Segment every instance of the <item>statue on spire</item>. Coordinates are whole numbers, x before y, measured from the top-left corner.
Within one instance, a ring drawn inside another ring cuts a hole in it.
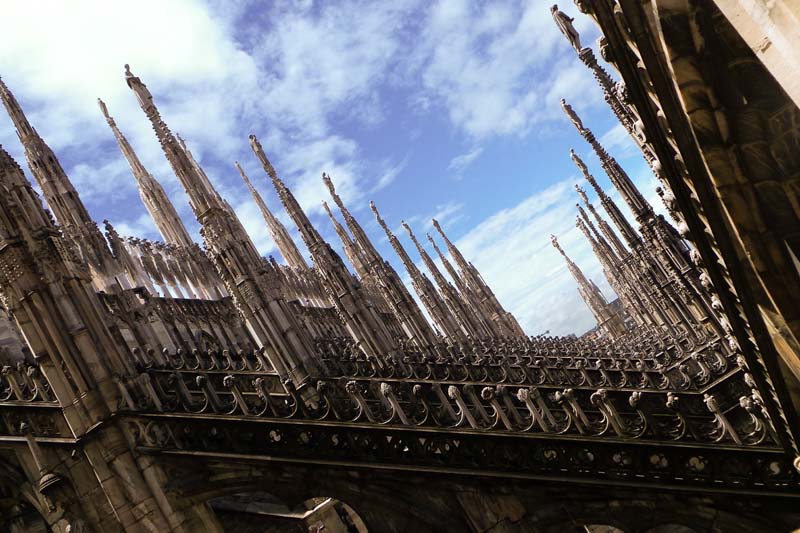
[[[576,51],[580,52],[582,48],[579,34],[573,24],[574,20],[559,9],[557,4],[551,5],[551,13],[560,31],[564,34]]]
[[[99,97],[97,101],[102,113],[107,120],[111,118],[106,105]]]
[[[579,132],[583,133],[584,129],[585,129],[581,120],[576,113],[571,105],[566,103],[565,99],[561,98],[561,104],[562,108],[574,125]]]
[[[389,232],[388,228],[385,222],[380,215],[374,202],[374,201],[370,200],[369,204],[370,208],[373,212],[379,224],[385,231]]]
[[[139,102],[143,109],[152,104],[153,99],[152,95],[145,85],[140,79],[132,73],[128,64],[124,64],[125,72],[125,80],[127,84],[134,92]]]
[[[252,149],[262,164],[262,165],[267,173],[273,181],[275,183],[281,187],[285,187],[284,186],[271,163],[266,156],[260,143],[256,136],[253,134],[249,134],[249,142]]]
[[[565,253],[561,247],[555,235],[551,234],[550,238],[551,242],[554,247],[562,256],[566,257]]]
[[[586,165],[579,156],[575,153],[574,149],[570,148],[570,156],[573,161],[578,167],[584,175],[588,174],[588,170]]]
[[[575,188],[577,192],[584,202],[584,203],[589,204],[589,200],[585,190],[578,184],[575,184]]]

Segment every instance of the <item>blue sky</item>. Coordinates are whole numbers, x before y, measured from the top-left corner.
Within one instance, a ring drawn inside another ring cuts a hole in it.
[[[574,226],[577,172],[567,153],[573,146],[603,185],[611,187],[596,160],[559,108],[564,96],[649,196],[655,199],[655,180],[603,101],[601,91],[552,21],[548,1],[484,2],[398,0],[393,2],[279,2],[268,8],[262,1],[150,1],[53,3],[47,8],[18,2],[7,5],[0,23],[0,75],[19,99],[34,126],[56,152],[96,221],[109,218],[121,234],[159,238],[139,198],[132,175],[95,103],[100,96],[150,172],[162,182],[189,228],[197,229],[184,194],[122,75],[125,62],[148,85],[167,123],[183,137],[223,195],[233,205],[262,253],[276,253],[263,222],[232,164],[238,159],[278,216],[295,233],[248,145],[247,136],[255,132],[276,168],[326,238],[339,250],[341,246],[319,203],[328,196],[319,176],[325,171],[387,259],[405,273],[367,206],[372,199],[415,259],[419,257],[399,224],[404,218],[420,236],[431,229],[430,218],[436,217],[530,334],[583,332],[594,323],[560,257],[549,244],[549,233],[558,234],[564,248],[608,296],[612,295],[587,244]],[[594,24],[567,2],[563,8],[575,18],[583,43],[595,46],[599,34]],[[10,121],[0,113],[0,143],[22,163],[24,158]]]

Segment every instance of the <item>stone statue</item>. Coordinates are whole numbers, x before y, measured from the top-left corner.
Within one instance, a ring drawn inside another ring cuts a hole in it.
[[[566,103],[565,99],[561,98],[561,104],[562,108],[568,116],[580,133],[584,130],[584,127],[581,120],[577,115],[571,105]]]
[[[573,161],[578,167],[584,175],[584,176],[588,175],[588,168],[579,156],[575,153],[574,149],[570,148],[570,156]],[[575,188],[578,188],[577,184]],[[580,188],[579,191],[580,193]]]
[[[551,13],[560,30],[567,38],[572,46],[579,52],[582,48],[579,34],[573,24],[574,18],[571,18],[558,8],[558,7],[555,3],[551,8]]]
[[[144,83],[136,76],[132,73],[128,64],[125,64],[125,80],[127,84],[134,92],[136,97],[143,109],[150,105],[152,101],[152,96]]]

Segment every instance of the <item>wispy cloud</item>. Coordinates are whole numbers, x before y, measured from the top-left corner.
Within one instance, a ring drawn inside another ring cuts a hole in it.
[[[418,214],[405,218],[405,222],[415,231],[423,230],[427,232],[433,228],[432,220],[435,219],[443,225],[453,225],[464,217],[463,209],[465,204],[451,201],[444,204],[436,205],[433,211],[422,214]],[[397,232],[405,233],[405,230],[398,224]]]
[[[457,156],[452,159],[448,165],[447,169],[455,174],[455,175],[460,177],[463,171],[471,165],[483,152],[483,147],[477,147],[468,152]]]
[[[589,77],[575,77],[580,68],[553,68],[551,64],[560,36],[553,31],[551,18],[543,14],[542,4],[533,2],[516,5],[505,3],[476,4],[458,0],[435,2],[429,9],[420,35],[419,44],[412,53],[408,68],[420,77],[422,85],[414,99],[425,112],[434,102],[446,109],[452,123],[474,137],[501,135],[524,135],[535,124],[553,116],[554,105],[563,96],[568,96],[593,82]],[[566,95],[556,89],[568,87],[572,90]],[[597,32],[586,27],[588,35]]]
[[[390,166],[381,175],[370,192],[376,192],[388,186],[401,174],[408,164],[409,157],[408,155],[396,164],[392,165],[389,163]]]

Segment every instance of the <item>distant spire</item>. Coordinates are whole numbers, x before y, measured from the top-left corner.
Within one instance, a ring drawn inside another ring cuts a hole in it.
[[[401,224],[405,229],[413,243],[417,249],[424,263],[433,276],[440,288],[447,285],[447,282],[427,252],[418,241],[410,227],[405,221],[401,221]]]
[[[264,200],[252,184],[237,160],[235,166],[249,190],[263,217],[267,224],[268,229],[273,240],[281,254],[289,266],[303,270],[308,269],[308,265],[285,227],[273,214],[268,208]]]
[[[393,248],[410,274],[412,279],[417,276],[425,276],[419,270],[413,262],[405,249],[394,234],[389,228],[385,221],[381,216],[374,202],[370,200],[369,205],[379,225],[383,229]]]
[[[340,197],[337,193],[332,180],[328,174],[323,173],[322,179],[328,190],[332,198],[340,210],[345,221],[353,236],[355,243],[361,250],[362,257],[368,264],[374,261],[384,261],[359,223],[346,207]]]
[[[428,277],[422,273],[412,260],[403,246],[387,225],[381,216],[374,202],[370,201],[370,207],[374,214],[377,221],[385,233],[393,248],[408,272],[415,290],[438,328],[446,337],[457,340],[466,338],[466,334]]]
[[[324,241],[299,204],[292,193],[278,176],[274,168],[265,153],[260,143],[255,135],[251,134],[249,137],[250,146],[254,153],[261,163],[265,171],[271,179],[280,199],[289,215],[295,223],[306,245],[311,252],[314,253],[314,247],[322,245]]]
[[[122,152],[129,164],[136,180],[139,193],[142,200],[158,230],[166,242],[174,245],[190,247],[193,242],[174,206],[161,185],[147,170],[139,159],[129,142],[119,129],[114,119],[110,116],[106,104],[98,98],[98,104],[111,129]]]
[[[360,255],[360,252],[348,233],[346,229],[342,226],[331,211],[327,203],[323,200],[322,205],[332,223],[337,234],[342,242],[344,251],[348,260],[355,270],[357,275],[361,279],[368,275],[368,270],[363,259]]]
[[[598,259],[603,267],[604,273],[611,287],[621,300],[626,313],[630,316],[639,324],[644,324],[651,321],[646,305],[642,303],[642,298],[626,271],[626,266],[616,255],[602,236],[598,232],[583,209],[578,206],[580,214],[576,219],[576,226],[584,235],[590,243]]]
[[[339,208],[349,229],[353,236],[354,244],[353,255],[357,257],[356,261],[361,263],[365,275],[369,275],[376,283],[386,303],[390,307],[406,333],[422,350],[427,350],[437,342],[435,334],[416,301],[410,293],[392,265],[381,256],[362,227],[356,219],[349,211],[336,191],[331,177],[324,172],[322,178],[332,198]]]
[[[462,294],[466,294],[468,291],[468,287],[466,286],[461,278],[446,256],[438,246],[430,233],[426,233],[427,238],[432,245],[435,251],[442,262],[443,265],[458,289]]]
[[[484,337],[490,335],[490,330],[487,330],[482,322],[476,316],[473,309],[466,305],[451,283],[448,282],[437,266],[427,252],[418,241],[410,227],[404,220],[400,223],[406,230],[427,268],[433,277],[445,302],[455,318],[460,324],[463,330],[467,332],[471,337]]]
[[[485,321],[493,324],[493,333],[498,336],[508,336],[525,335],[514,317],[504,309],[491,289],[486,283],[476,268],[468,261],[464,257],[458,249],[448,238],[436,219],[432,219],[432,223],[444,240],[450,253],[459,269],[459,273],[468,289],[468,293],[473,298],[471,304],[477,308],[483,309]]]
[[[635,248],[640,241],[640,238],[638,234],[616,204],[605,192],[599,185],[595,179],[589,172],[585,164],[572,148],[570,151],[570,157],[583,174],[585,178],[593,188],[599,197],[604,208],[623,235],[626,242],[631,249]]]
[[[550,238],[553,246],[562,256],[566,261],[568,269],[578,285],[579,292],[582,298],[592,313],[599,327],[613,338],[624,333],[624,328],[619,317],[612,313],[605,298],[599,288],[590,280],[585,275],[582,271],[566,254],[554,234]]]
[[[600,215],[592,203],[590,202],[586,193],[580,186],[576,185],[576,190],[581,197],[586,207],[594,218],[603,235],[613,248],[614,252],[621,258],[626,257],[629,253],[616,233]],[[601,200],[606,197],[604,192]]]
[[[601,165],[612,182],[630,208],[640,225],[645,219],[652,216],[653,211],[652,207],[643,196],[627,174],[618,163],[601,145],[591,130],[583,125],[573,108],[562,99],[561,101],[563,109],[578,131],[592,147],[600,161]]]

